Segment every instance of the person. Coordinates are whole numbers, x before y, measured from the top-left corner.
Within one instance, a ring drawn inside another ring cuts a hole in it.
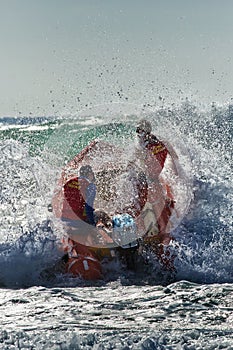
[[[152,125],[147,119],[141,119],[136,128],[136,133],[138,138],[139,144],[140,156],[145,166],[148,185],[148,202],[145,208],[148,209],[155,214],[155,219],[157,222],[157,232],[156,232],[150,236],[145,236],[145,242],[153,245],[153,241],[157,244],[168,245],[172,238],[172,237],[168,231],[168,225],[175,203],[171,189],[168,185],[162,187],[161,180],[159,177],[163,169],[168,156],[170,156],[173,171],[177,176],[177,169],[175,161],[178,157],[172,146],[167,142],[161,140],[152,133]],[[160,261],[164,264],[163,253],[163,249],[158,249],[157,247],[156,251]],[[166,188],[165,194],[164,192],[164,188]]]
[[[150,122],[145,119],[141,119],[136,128],[136,133],[139,141],[139,145],[141,150],[147,150],[145,157],[148,174],[150,178],[158,178],[158,177],[163,169],[165,164],[165,162],[169,154],[171,156],[172,164],[174,172],[177,174],[177,168],[174,159],[179,159],[173,147],[167,142],[162,141],[155,136],[152,132],[152,127]]]
[[[87,166],[82,166],[80,169],[80,174],[79,181],[82,182],[86,182],[86,185],[84,185],[84,192],[82,188],[81,193],[82,193],[85,200],[84,212],[86,216],[86,220],[89,224],[94,225],[95,225],[94,214],[94,204],[96,193],[95,176],[91,166],[89,165],[85,165]]]
[[[74,240],[70,236],[67,238],[63,238],[62,243],[62,248],[65,254],[62,258],[62,263],[59,263],[59,267],[62,266],[63,268],[63,272],[67,273],[75,277],[80,277],[86,280],[97,280],[103,278],[103,274],[101,261],[106,258],[111,259],[115,257],[115,250],[110,248],[108,249],[106,245],[114,247],[113,241],[111,237],[112,224],[112,220],[110,216],[103,210],[98,209],[94,211],[94,223],[96,228],[96,232],[97,242],[96,246],[86,245]]]
[[[65,253],[58,265],[62,267],[64,272],[74,276],[82,278],[86,280],[102,279],[102,270],[100,262],[90,248],[91,246],[95,244],[96,234],[96,219],[94,213],[94,203],[96,195],[95,175],[91,166],[89,165],[82,165],[79,171],[79,176],[73,177],[66,182],[63,187],[63,197],[61,219],[65,226],[68,237],[64,237],[62,241],[62,249]]]
[[[114,243],[112,237],[112,219],[108,213],[101,209],[97,209],[96,211],[95,209],[94,215],[95,225],[97,229],[97,232],[99,243],[102,243],[104,247],[106,244],[110,244]]]
[[[91,246],[95,243],[96,237],[94,213],[94,203],[96,195],[95,175],[91,166],[89,165],[83,165],[79,171],[79,176],[71,177],[63,186],[63,197],[61,201],[62,205],[60,218],[69,237],[73,241],[79,242],[80,248],[82,250],[81,246]]]
[[[64,198],[61,218],[64,221],[70,221],[70,225],[75,223],[71,221],[81,220],[91,225],[95,225],[94,216],[94,204],[96,193],[95,176],[91,166],[89,165],[85,165],[81,167],[79,172],[80,176],[78,178],[77,176],[72,178],[65,183],[63,187]]]

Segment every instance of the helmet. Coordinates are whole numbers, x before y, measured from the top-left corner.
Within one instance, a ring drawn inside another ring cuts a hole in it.
[[[85,165],[81,167],[80,170],[80,176],[86,176],[91,173],[93,173],[92,167],[89,165]]]
[[[147,120],[146,119],[142,119],[142,121],[141,119],[137,125],[136,132],[144,131],[144,132],[148,134],[151,133],[152,129],[151,123]]]

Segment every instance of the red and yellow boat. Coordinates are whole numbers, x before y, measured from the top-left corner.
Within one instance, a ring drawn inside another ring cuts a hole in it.
[[[157,177],[151,178],[148,173],[144,160],[145,154],[140,154],[129,149],[127,153],[121,146],[95,139],[70,161],[63,169],[55,191],[52,204],[54,215],[63,222],[67,237],[63,243],[64,250],[66,254],[66,272],[85,279],[98,279],[103,277],[101,261],[104,257],[113,258],[118,251],[126,250],[140,253],[141,246],[148,245],[154,249],[160,260],[169,270],[174,267],[167,257],[163,258],[163,251],[161,247],[168,244],[172,238],[171,233],[179,219],[179,204],[176,197],[176,178],[171,168],[163,169]],[[80,168],[87,165],[91,166],[95,176],[96,195],[93,207],[94,207],[95,224],[88,223],[74,208],[73,204],[80,190],[79,182],[79,172]],[[64,217],[64,207],[69,208],[70,212],[70,218]],[[67,188],[69,188],[69,195],[67,195]]]

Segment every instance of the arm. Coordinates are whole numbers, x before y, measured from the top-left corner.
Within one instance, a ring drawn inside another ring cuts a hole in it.
[[[92,224],[92,225],[96,224],[94,222],[94,202],[96,194],[96,188],[95,184],[92,183],[87,187],[86,192],[86,199],[85,210],[87,215],[88,223]]]

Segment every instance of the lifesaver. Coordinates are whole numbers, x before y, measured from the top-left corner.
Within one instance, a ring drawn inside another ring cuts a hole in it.
[[[159,180],[147,184],[147,179],[139,169],[139,176],[132,187],[135,191],[136,195],[132,195],[131,198],[127,198],[127,194],[131,194],[131,188],[126,186],[131,186],[134,178],[134,169],[131,162],[132,175],[128,179],[128,166],[120,159],[124,158],[120,152],[124,153],[120,148],[102,141],[94,141],[72,160],[66,166],[59,180],[58,188],[53,199],[54,213],[57,218],[62,218],[62,212],[60,209],[65,199],[61,189],[71,179],[76,176],[78,171],[83,164],[91,164],[95,173],[97,181],[97,195],[95,208],[102,208],[113,219],[115,215],[115,227],[112,228],[112,234],[108,236],[108,230],[98,236],[98,228],[94,226],[88,225],[84,222],[86,226],[74,228],[67,232],[72,241],[85,246],[85,251],[76,248],[77,256],[70,255],[66,267],[66,272],[73,276],[77,276],[89,280],[94,280],[102,278],[101,259],[106,256],[110,258],[114,257],[114,249],[123,246],[126,248],[135,248],[135,243],[139,237],[147,244],[157,243],[161,241],[159,237],[161,231],[167,233],[169,238],[169,221],[175,203],[171,186],[167,183]],[[133,222],[129,221],[128,231],[130,237],[127,241],[126,237],[117,235],[118,226],[121,230],[121,223],[116,222],[119,211],[126,221],[127,215],[132,218]],[[121,179],[127,179],[128,183],[123,187],[116,188]],[[122,195],[126,197],[125,204],[121,201],[121,197],[116,200],[120,188]],[[79,233],[85,228],[86,231],[84,235]],[[116,209],[116,203],[120,205]]]
[[[98,280],[103,278],[102,271],[101,263],[96,258],[89,256],[79,255],[76,257],[70,257],[67,262],[66,265],[66,273],[71,275],[74,277],[78,277],[85,280]]]

